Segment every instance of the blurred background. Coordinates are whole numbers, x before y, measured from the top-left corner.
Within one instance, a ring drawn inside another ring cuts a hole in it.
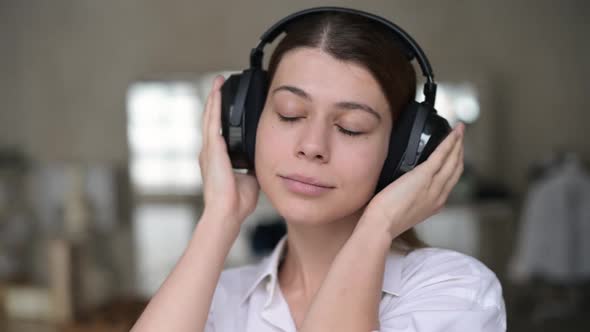
[[[466,169],[445,210],[418,226],[419,235],[430,245],[453,249],[477,257],[495,272],[502,282],[507,306],[509,331],[590,331],[590,243],[585,238],[590,235],[589,124],[588,101],[590,4],[584,0],[462,1],[226,1],[176,0],[172,1],[0,0],[0,331],[127,331],[183,252],[202,211],[201,180],[197,158],[201,143],[200,122],[203,105],[214,74],[227,74],[247,68],[249,52],[263,32],[277,20],[297,10],[317,5],[340,5],[366,10],[393,20],[411,34],[427,53],[439,83],[437,109],[452,123],[467,122]],[[258,207],[246,222],[226,262],[227,267],[255,262],[267,253],[286,228],[264,196]]]

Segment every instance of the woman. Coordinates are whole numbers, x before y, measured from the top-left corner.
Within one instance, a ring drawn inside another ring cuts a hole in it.
[[[341,12],[311,16],[294,23],[271,57],[269,66],[270,88],[257,130],[255,176],[233,173],[224,140],[220,134],[220,88],[224,79],[215,79],[205,110],[203,148],[199,158],[204,181],[205,209],[186,251],[171,274],[154,297],[132,331],[499,331],[505,330],[505,313],[500,284],[492,272],[475,259],[449,250],[423,247],[411,228],[440,210],[463,171],[463,125],[458,125],[427,160],[375,195],[377,181],[386,156],[393,123],[401,111],[415,97],[416,73],[387,30],[362,17]],[[222,271],[224,260],[239,232],[241,223],[254,209],[260,188],[287,222],[287,236],[280,241],[272,255],[259,264]]]

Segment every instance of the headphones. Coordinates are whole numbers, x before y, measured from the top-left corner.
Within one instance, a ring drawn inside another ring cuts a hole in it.
[[[380,24],[388,29],[400,40],[409,61],[416,59],[426,80],[423,91],[426,99],[422,102],[412,101],[400,114],[391,131],[388,153],[377,184],[376,191],[377,193],[389,184],[427,159],[428,157],[450,132],[451,128],[447,120],[437,114],[434,108],[436,93],[436,85],[430,63],[421,49],[411,36],[393,23],[381,17],[365,12],[348,8],[334,7],[318,7],[297,12],[286,17],[276,23],[262,35],[257,46],[250,51],[250,67],[239,74],[232,75],[226,80],[221,89],[222,99],[222,134],[226,143],[233,168],[254,170],[254,162],[256,134],[258,122],[264,106],[269,85],[267,72],[262,69],[263,48],[283,32],[290,23],[308,15],[320,13],[348,13],[362,16]]]

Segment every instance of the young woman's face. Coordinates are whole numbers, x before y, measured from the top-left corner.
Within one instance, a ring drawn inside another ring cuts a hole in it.
[[[289,222],[313,224],[332,221],[354,214],[366,204],[372,196],[386,156],[391,126],[391,116],[387,101],[378,84],[368,70],[354,63],[340,61],[318,49],[299,48],[285,54],[277,68],[257,130],[255,164],[257,177],[261,187],[282,216]]]

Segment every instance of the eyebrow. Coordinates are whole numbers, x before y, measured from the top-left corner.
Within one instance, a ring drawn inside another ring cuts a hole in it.
[[[374,115],[380,122],[381,118],[380,114],[371,107],[365,104],[356,102],[348,101],[343,101],[335,104],[337,108],[348,110],[362,110]],[[292,86],[287,85],[283,85],[274,89],[271,93],[273,96],[276,92],[283,91],[287,91],[292,93],[300,97],[309,101],[313,101],[312,100],[311,96],[303,90],[299,88]]]

